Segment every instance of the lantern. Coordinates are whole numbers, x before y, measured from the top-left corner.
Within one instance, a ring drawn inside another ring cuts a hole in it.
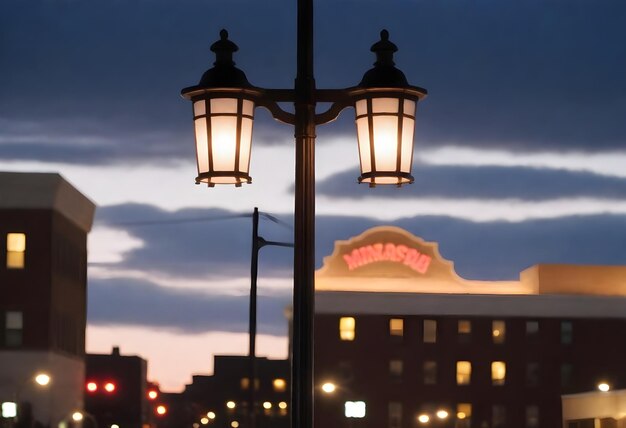
[[[234,66],[232,55],[239,47],[229,40],[227,30],[221,30],[220,39],[211,46],[211,50],[216,54],[215,66],[205,72],[199,84],[182,90],[182,95],[192,101],[195,133],[198,175],[195,184],[206,183],[210,188],[217,184],[235,184],[238,188],[243,183],[251,183],[249,171],[255,100],[260,93],[247,80],[245,74]]]
[[[403,73],[394,66],[393,53],[397,51],[396,45],[389,41],[389,33],[383,29],[380,41],[372,46],[371,50],[376,53],[377,59],[373,68],[366,72],[360,84],[350,92],[355,103],[357,133],[361,170],[359,182],[368,183],[372,187],[378,184],[392,184],[400,186],[414,181],[411,171],[413,151],[413,137],[415,125],[416,102],[425,97],[427,93],[425,89],[409,85]]]

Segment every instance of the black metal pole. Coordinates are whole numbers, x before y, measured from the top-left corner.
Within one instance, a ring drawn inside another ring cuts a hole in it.
[[[255,206],[252,219],[252,242],[251,265],[251,281],[249,311],[249,381],[248,386],[249,390],[248,403],[248,416],[250,428],[255,428],[256,424],[255,390],[256,378],[256,341],[257,319],[257,282],[258,272],[259,240],[258,231],[259,215],[258,208]]]
[[[313,73],[313,7],[312,0],[298,0],[297,33],[297,75],[295,81],[295,199],[294,269],[292,371],[291,375],[292,391],[292,399],[291,412],[292,428],[313,428],[313,340],[314,292],[315,185],[314,156],[315,130],[315,83]]]

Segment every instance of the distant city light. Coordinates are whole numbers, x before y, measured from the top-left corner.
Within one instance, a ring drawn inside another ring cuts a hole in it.
[[[420,415],[419,414],[418,420],[420,423],[425,424],[429,422],[430,421],[430,417],[428,415],[424,414]]]
[[[96,383],[94,382],[88,382],[86,386],[86,387],[89,392],[93,392],[97,391],[98,388]]]
[[[162,405],[158,405],[156,409],[156,413],[159,415],[165,415],[167,413],[167,409],[166,406]]]
[[[206,417],[204,417],[200,419],[201,424],[205,425],[209,423],[209,419]]]
[[[158,396],[158,392],[155,390],[150,390],[148,393],[148,398],[151,400],[155,400]]]
[[[233,401],[228,401],[226,404],[227,408],[232,409],[234,409],[236,407],[236,403]]]
[[[49,375],[45,373],[41,373],[36,375],[35,380],[36,383],[42,386],[46,386],[50,383],[51,379]]]
[[[17,404],[14,402],[3,402],[1,406],[2,412],[2,417],[7,418],[13,418],[17,416]]]
[[[286,409],[287,407],[287,403],[283,401],[278,404],[278,407],[281,409]]]
[[[458,419],[462,420],[466,418],[466,413],[461,411],[457,413],[457,419]]]
[[[238,428],[239,426],[239,422],[237,421],[232,421],[230,425],[231,425],[232,428]]]
[[[607,392],[611,389],[610,388],[609,384],[603,382],[603,383],[598,384],[598,390],[600,390],[602,392]]]
[[[286,390],[286,387],[287,385],[285,380],[280,378],[278,378],[273,380],[273,386],[275,390],[276,391],[281,392]]]
[[[214,419],[216,418],[216,414],[212,411],[210,411],[207,413],[207,417],[210,419]]]
[[[104,389],[108,392],[110,393],[115,391],[116,387],[116,385],[115,384],[111,382],[107,382],[104,386]]]
[[[72,418],[75,422],[79,422],[83,420],[83,416],[84,417],[82,413],[78,411],[77,411],[72,414]]]
[[[119,425],[117,424],[113,424],[109,427],[112,428],[119,428]]]
[[[364,418],[366,414],[366,403],[362,401],[345,401],[345,418]]]
[[[272,403],[267,401],[263,403],[263,407],[264,409],[268,409],[268,410],[272,408]]]
[[[334,383],[330,382],[327,382],[322,385],[322,391],[326,393],[332,393],[336,390],[336,386]]]
[[[439,410],[438,412],[437,410],[436,416],[440,419],[446,419],[449,415],[447,411],[443,410]]]

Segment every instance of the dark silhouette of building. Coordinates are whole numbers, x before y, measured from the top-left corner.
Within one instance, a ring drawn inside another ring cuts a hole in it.
[[[316,330],[315,337],[316,397],[315,422],[317,427],[384,428],[447,427],[464,428],[551,428],[562,426],[561,395],[592,390],[602,381],[617,389],[626,387],[626,267],[597,266],[538,265],[523,271],[519,281],[494,282],[465,280],[455,274],[452,263],[440,257],[436,244],[428,243],[398,228],[378,227],[348,241],[337,241],[333,255],[326,258],[316,277]],[[323,383],[333,383],[334,393],[324,393]]]
[[[232,356],[215,356],[213,375],[195,375],[191,384],[180,394],[164,394],[164,400],[168,406],[168,413],[163,425],[172,428],[180,427],[209,428],[246,428],[250,426],[250,389],[252,385],[249,374],[250,360],[247,356]],[[288,428],[290,424],[289,413],[289,360],[272,360],[257,356],[256,363],[256,375],[254,395],[256,418],[255,428]]]
[[[30,408],[33,422],[54,425],[67,418],[72,410],[82,408],[86,315],[87,234],[91,229],[95,205],[56,173],[18,173],[0,172],[0,380],[0,402],[18,401],[23,409]],[[32,380],[41,371],[52,377],[50,383],[43,388]]]

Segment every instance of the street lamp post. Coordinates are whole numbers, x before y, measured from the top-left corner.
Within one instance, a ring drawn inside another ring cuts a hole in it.
[[[234,66],[231,55],[239,49],[228,37],[226,30],[220,31],[220,39],[210,47],[216,55],[215,66],[205,72],[199,84],[182,90],[182,95],[192,101],[193,108],[198,174],[196,184],[205,183],[210,187],[220,184],[233,184],[238,187],[252,181],[249,171],[254,106],[266,107],[275,119],[294,126],[295,144],[295,196],[293,326],[291,419],[293,428],[313,428],[313,351],[315,198],[314,147],[316,126],[334,120],[345,107],[355,107],[361,169],[359,180],[373,187],[379,184],[403,185],[413,181],[410,171],[412,160],[414,119],[416,102],[426,96],[426,89],[409,85],[403,73],[394,66],[393,54],[397,49],[386,30],[381,31],[381,40],[371,47],[377,58],[373,68],[366,73],[358,86],[342,89],[316,89],[314,75],[313,46],[313,0],[298,0],[297,25],[297,73],[293,89],[263,89],[251,85],[243,72]],[[295,109],[294,114],[281,110],[278,102],[293,102]],[[323,113],[316,113],[317,102],[331,103],[331,107]]]

